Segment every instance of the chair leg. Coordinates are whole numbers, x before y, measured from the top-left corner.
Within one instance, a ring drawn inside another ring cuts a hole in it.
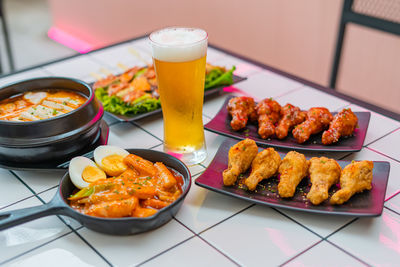
[[[2,27],[3,28],[4,38],[7,55],[10,68],[10,71],[14,71],[15,69],[13,57],[11,47],[10,41],[7,28],[6,21],[4,15],[3,13],[1,17],[0,15]]]

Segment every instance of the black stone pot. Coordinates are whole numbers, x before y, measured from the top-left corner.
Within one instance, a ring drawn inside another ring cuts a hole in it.
[[[10,84],[0,89],[0,100],[31,90],[56,89],[63,89],[76,91],[87,97],[87,101],[79,108],[71,112],[48,119],[30,122],[22,122],[4,121],[0,120],[0,159],[3,161],[23,163],[44,162],[47,160],[55,160],[67,157],[77,152],[83,148],[89,143],[93,143],[98,134],[100,124],[104,111],[102,105],[96,99],[92,90],[88,84],[76,79],[57,77],[48,77],[44,78],[38,78]]]
[[[175,216],[182,204],[191,186],[191,176],[189,171],[185,164],[178,159],[165,153],[157,151],[145,149],[126,149],[131,153],[137,155],[153,162],[162,162],[167,166],[179,172],[183,177],[184,184],[182,189],[183,193],[176,201],[160,210],[152,216],[144,218],[125,217],[123,218],[103,218],[85,215],[71,208],[68,204],[67,198],[70,196],[75,188],[71,181],[67,172],[61,181],[57,193],[50,202],[44,205],[17,210],[0,213],[0,231],[41,217],[52,215],[65,215],[74,218],[86,227],[95,231],[107,234],[116,235],[129,235],[144,232],[158,227],[168,222]]]

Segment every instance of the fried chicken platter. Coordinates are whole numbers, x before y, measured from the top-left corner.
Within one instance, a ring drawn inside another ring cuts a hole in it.
[[[299,144],[306,142],[311,135],[323,132],[322,143],[328,145],[338,142],[341,137],[347,137],[352,135],[357,126],[358,121],[357,117],[350,108],[345,108],[334,116],[325,107],[315,107],[311,108],[306,112],[300,110],[300,108],[289,103],[282,107],[279,103],[271,98],[265,99],[256,104],[253,98],[244,96],[230,98],[227,108],[232,117],[231,126],[233,130],[241,130],[246,126],[248,119],[258,122],[258,133],[261,138],[265,139],[276,136],[279,139],[285,139],[290,131]],[[243,115],[237,116],[238,112]]]
[[[208,130],[231,137],[239,139],[250,138],[254,139],[258,144],[284,148],[291,148],[301,150],[328,151],[342,151],[351,152],[361,150],[368,127],[370,116],[370,112],[354,112],[349,108],[344,108],[338,112],[330,112],[327,108],[318,106],[305,110],[293,103],[279,103],[270,97],[262,100],[257,103],[252,97],[246,96],[238,96],[236,97],[228,97],[225,103],[217,114],[205,127]]]
[[[258,147],[254,140],[247,138],[239,142],[233,139],[227,139],[221,146],[207,170],[196,180],[196,184],[221,193],[262,204],[273,206],[320,213],[328,213],[346,215],[371,216],[378,216],[382,212],[390,166],[388,162],[371,161],[367,160],[355,161],[342,161],[331,158],[326,153],[322,155],[314,154],[310,157],[296,151],[280,152],[271,147]]]

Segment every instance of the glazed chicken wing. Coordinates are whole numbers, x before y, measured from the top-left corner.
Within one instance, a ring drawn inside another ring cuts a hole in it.
[[[292,105],[288,103],[283,107],[282,108],[280,112],[281,116],[281,117],[275,130],[275,134],[279,139],[283,139],[287,137],[289,130],[290,132],[293,128],[293,127],[303,122],[306,118],[306,112],[300,110],[300,108]]]
[[[281,161],[280,155],[272,148],[267,148],[257,154],[253,161],[251,166],[252,168],[251,173],[245,181],[245,185],[247,186],[249,190],[255,190],[258,183],[265,179],[272,177],[276,174]]]
[[[307,175],[308,165],[307,161],[304,155],[300,153],[294,151],[290,151],[285,157],[282,161],[279,167],[280,179],[278,186],[278,191],[280,196],[286,198],[293,197],[297,186],[306,175]]]
[[[256,112],[257,112],[259,128],[258,129],[258,134],[262,137],[260,138],[266,139],[275,134],[275,128],[274,124],[279,120],[281,107],[278,102],[275,101],[270,98],[269,99],[265,99],[258,103],[256,107]]]
[[[253,98],[249,97],[241,96],[243,97],[237,97],[230,99],[229,104],[228,102],[227,108],[232,117],[231,124],[232,129],[236,131],[242,129],[247,125],[248,119],[252,120],[256,120],[257,116],[256,112],[255,111],[255,103]]]
[[[337,142],[341,136],[348,136],[352,134],[357,126],[358,120],[357,116],[352,112],[350,108],[346,108],[348,109],[344,109],[333,117],[333,119],[330,124],[329,129],[323,133],[322,138],[322,143],[325,145],[331,144]]]
[[[342,204],[347,201],[356,193],[361,192],[365,190],[369,190],[372,188],[373,170],[373,161],[366,161],[353,162],[345,167],[341,172],[340,181],[341,189],[331,196],[330,204]]]
[[[314,157],[309,160],[309,172],[310,178],[312,185],[307,197],[314,205],[318,205],[329,197],[328,192],[330,187],[335,184],[339,182],[340,175],[341,171],[341,167],[335,160],[324,157],[319,158]]]
[[[302,123],[296,126],[292,132],[294,137],[298,143],[303,143],[309,139],[312,134],[318,133],[327,128],[332,120],[332,115],[327,108],[319,107],[314,107],[307,112],[307,116],[306,120]]]
[[[233,185],[236,181],[239,175],[247,170],[250,166],[253,160],[256,156],[258,152],[258,148],[254,140],[248,139],[244,139],[236,144],[230,148],[228,155],[228,169],[223,171],[223,179],[224,185],[228,186]]]

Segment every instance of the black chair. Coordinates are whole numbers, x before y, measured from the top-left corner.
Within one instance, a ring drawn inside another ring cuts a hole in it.
[[[1,0],[0,1],[0,17],[3,33],[4,40],[5,44],[6,52],[10,69],[10,71],[14,71],[15,68],[14,65],[13,57],[11,49],[10,41],[5,18],[3,1]],[[1,59],[0,61],[0,74],[3,73],[3,69],[1,63]]]
[[[344,0],[343,5],[342,13],[337,40],[336,49],[330,80],[330,88],[335,89],[336,85],[338,70],[340,63],[343,41],[344,41],[346,26],[348,23],[352,23],[379,30],[396,35],[400,35],[400,0]]]

